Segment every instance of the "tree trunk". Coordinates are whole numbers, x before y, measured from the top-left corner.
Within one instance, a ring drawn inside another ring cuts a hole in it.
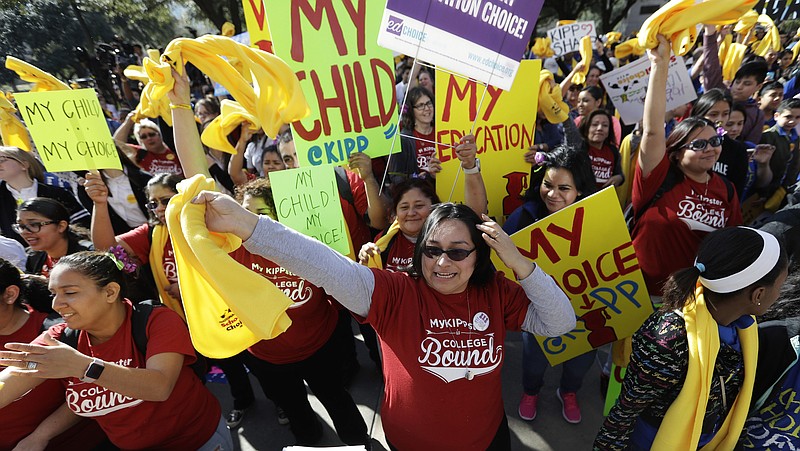
[[[90,56],[94,58],[95,52],[94,43],[94,39],[90,30],[85,22],[76,2],[76,0],[70,0],[70,4],[75,15],[82,29],[86,35],[87,41],[87,50]]]

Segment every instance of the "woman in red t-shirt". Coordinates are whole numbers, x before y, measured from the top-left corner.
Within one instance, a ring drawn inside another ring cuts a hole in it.
[[[64,319],[66,323],[55,325],[30,344],[14,343],[6,346],[14,351],[0,352],[0,357],[9,367],[0,374],[0,407],[5,407],[23,394],[49,380],[60,380],[66,391],[66,400],[76,422],[81,417],[94,418],[115,446],[125,449],[233,449],[233,444],[217,400],[203,385],[190,366],[196,360],[188,330],[176,314],[166,308],[154,308],[148,317],[146,355],[134,342],[132,330],[132,304],[124,298],[125,284],[123,274],[112,254],[96,252],[80,252],[62,258],[50,274],[49,287],[54,294],[53,307]],[[58,341],[67,327],[78,332],[76,349]]]
[[[647,51],[652,65],[644,111],[642,144],[634,177],[632,204],[637,219],[632,233],[634,246],[650,296],[660,296],[663,283],[671,273],[681,268],[691,266],[700,243],[708,232],[729,226],[741,225],[740,203],[731,184],[712,171],[721,151],[722,137],[718,135],[715,125],[704,118],[690,117],[678,124],[666,140],[664,134],[664,120],[666,108],[666,86],[669,62],[669,44],[665,38],[659,37],[659,48]]]
[[[40,449],[92,449],[108,439],[94,420],[85,420],[72,426],[73,414],[67,410],[64,401],[64,389],[59,381],[48,380],[9,405],[0,409],[0,449],[11,449],[17,446],[26,449],[34,447]],[[51,303],[46,280],[39,276],[22,276],[17,268],[4,259],[0,259],[0,295],[4,301],[0,305],[0,344],[2,350],[8,342],[32,342],[42,331]]]
[[[404,153],[409,155],[401,155],[397,158],[409,166],[398,170],[395,163],[390,171],[395,172],[402,172],[409,176],[413,174],[434,177],[442,170],[441,161],[437,158],[436,143],[434,107],[433,93],[424,87],[419,86],[410,90],[407,94],[401,118],[402,122],[402,134],[401,145]],[[412,158],[416,164],[409,163]]]
[[[616,139],[612,126],[613,117],[607,110],[597,109],[588,114],[585,121],[581,121],[580,130],[591,161],[597,188],[601,189],[609,186],[619,186],[624,182],[619,151],[615,144]]]

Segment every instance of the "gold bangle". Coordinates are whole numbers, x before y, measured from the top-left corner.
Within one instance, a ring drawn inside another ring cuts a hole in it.
[[[170,104],[170,109],[180,109],[193,110],[190,104]]]

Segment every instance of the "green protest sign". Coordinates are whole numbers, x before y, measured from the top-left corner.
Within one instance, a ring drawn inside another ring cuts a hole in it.
[[[18,109],[32,137],[46,169],[51,172],[97,169],[122,169],[120,160],[94,89],[79,89],[15,94]]]
[[[320,166],[277,171],[269,173],[277,215],[280,222],[297,231],[320,241],[346,256],[350,251],[346,222],[343,215],[333,166]]]
[[[373,157],[387,155],[397,132],[395,77],[392,53],[377,45],[377,36],[385,3],[377,1],[346,2],[298,0],[265,0],[274,53],[285,61],[296,73],[311,110],[310,116],[293,124],[295,142],[301,166],[336,165],[345,164],[352,153],[363,152]]]

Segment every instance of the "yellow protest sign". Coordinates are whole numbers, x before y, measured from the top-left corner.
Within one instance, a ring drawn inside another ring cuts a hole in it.
[[[322,166],[291,169],[269,173],[277,216],[280,222],[297,231],[318,240],[345,255],[350,252],[349,236],[342,210],[333,166]]]
[[[263,0],[242,0],[243,8],[246,24],[251,46],[272,53],[272,41]]]
[[[537,222],[511,236],[521,253],[532,260],[554,279],[571,300],[577,319],[577,328],[559,337],[536,337],[552,366],[601,346],[633,334],[653,311],[653,309],[614,189],[609,187]],[[493,261],[498,270],[511,273],[493,252]]]
[[[523,203],[522,196],[528,186],[531,166],[524,161],[524,153],[533,145],[538,99],[538,75],[541,69],[541,60],[523,60],[510,91],[504,91],[490,85],[486,86],[456,75],[440,73],[436,85],[436,142],[446,144],[458,144],[460,138],[469,134],[477,118],[474,134],[476,139],[482,174],[489,202],[489,215],[502,224],[507,216]],[[442,162],[442,172],[437,175],[437,193],[441,199],[462,203],[464,199],[463,175],[459,172],[460,163],[453,148],[439,144],[437,148],[437,156]],[[455,182],[455,191],[451,194]]]
[[[94,89],[79,89],[16,94],[15,99],[20,113],[33,138],[39,154],[47,170],[53,172],[95,169],[122,169],[120,160]]]

